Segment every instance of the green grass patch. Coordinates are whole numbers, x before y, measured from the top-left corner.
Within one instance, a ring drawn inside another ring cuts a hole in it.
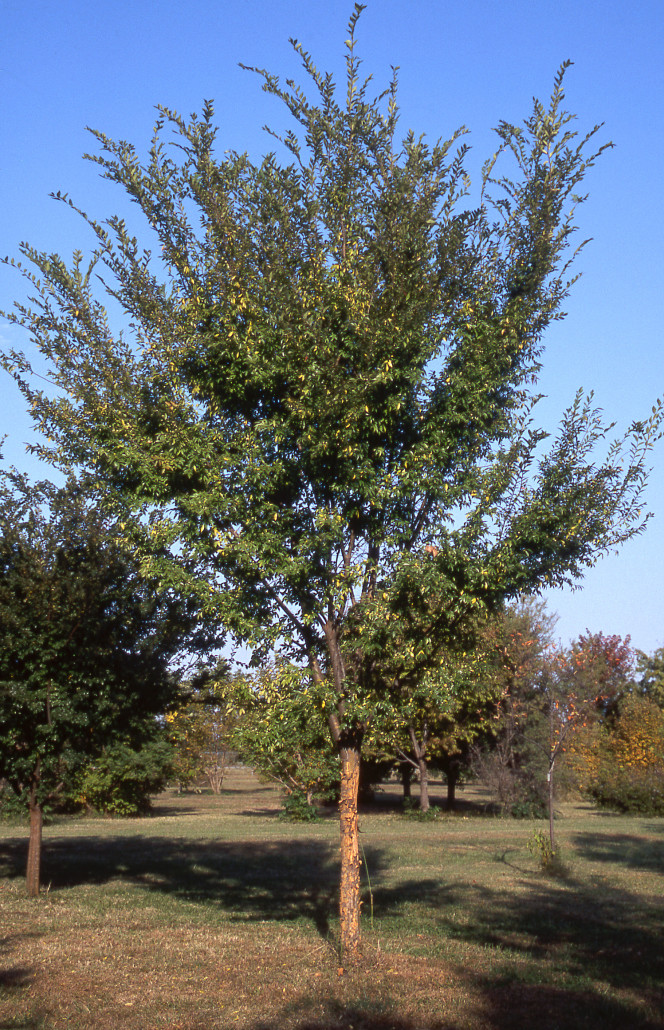
[[[529,843],[544,824],[483,817],[479,797],[469,788],[462,796],[461,814],[424,822],[403,819],[389,789],[361,817],[365,891],[363,960],[354,971],[340,968],[337,947],[338,825],[333,811],[311,825],[279,820],[279,796],[245,771],[235,771],[221,797],[165,794],[157,800],[152,817],[136,819],[79,819],[49,825],[44,832],[44,889],[39,899],[28,899],[22,885],[27,833],[19,826],[0,826],[0,1027],[204,1030],[237,1026],[252,1030],[342,1030],[481,1030],[630,1027],[651,1030],[661,1026],[664,1007],[664,819],[611,816],[584,805],[564,806],[555,828],[566,865],[565,879],[549,877]]]

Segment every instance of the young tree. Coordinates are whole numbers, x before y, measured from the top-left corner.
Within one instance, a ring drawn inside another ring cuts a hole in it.
[[[630,636],[623,638],[616,634],[606,635],[601,632],[593,633],[588,630],[571,643],[569,651],[562,655],[558,676],[571,696],[584,696],[593,701],[598,715],[608,715],[619,707],[622,698],[633,690],[636,655],[630,644]]]
[[[599,804],[620,810],[654,814],[664,812],[664,784],[661,779],[664,768],[664,720],[661,702],[661,649],[650,656],[632,650],[628,638],[587,633],[574,642],[567,656],[566,682],[571,692],[585,686],[589,699],[588,716],[572,735],[569,745],[574,773],[580,790]]]
[[[339,764],[323,719],[312,719],[313,707],[323,711],[329,700],[329,691],[317,689],[301,668],[285,665],[280,667],[265,669],[250,677],[237,679],[230,689],[230,701],[238,715],[233,741],[242,759],[262,776],[280,786],[287,798],[294,798],[294,809],[300,799],[308,806],[312,806],[315,800],[328,800],[338,792]]]
[[[220,795],[231,755],[235,750],[231,740],[235,724],[234,714],[223,707],[215,704],[208,699],[190,698],[187,702],[166,715],[168,737],[175,749],[172,765],[172,769],[180,789],[205,780],[213,793]]]
[[[167,735],[174,748],[173,771],[180,789],[205,779],[214,794],[220,794],[228,764],[236,749],[233,738],[237,722],[237,714],[229,696],[229,686],[233,683],[226,660],[222,660],[214,670],[206,669],[189,683],[181,686],[174,708],[165,716]]]
[[[170,593],[154,591],[154,585],[140,577],[137,565],[113,526],[85,497],[77,483],[58,490],[46,482],[32,487],[18,474],[4,474],[0,486],[0,773],[30,812],[30,832],[27,867],[27,891],[33,896],[39,892],[43,804],[58,799],[94,757],[101,757],[109,745],[137,747],[154,736],[152,723],[174,692],[174,681],[168,669],[185,643],[191,642],[191,608]]]
[[[407,689],[393,696],[391,704],[385,699],[378,713],[373,717],[369,731],[369,738],[381,753],[395,755],[402,765],[419,775],[419,810],[425,814],[429,809],[429,767],[444,768],[448,783],[448,808],[453,809],[456,783],[462,763],[469,753],[471,744],[490,723],[502,693],[494,678],[487,676],[485,657],[478,642],[468,655],[451,653],[432,677],[424,675],[419,683],[406,685]],[[410,797],[410,776],[403,778]]]
[[[499,698],[494,715],[481,742],[474,750],[473,765],[478,776],[488,787],[501,810],[512,815],[533,815],[544,809],[545,800],[543,760],[548,750],[548,729],[542,725],[545,705],[545,692],[553,646],[552,634],[556,618],[547,612],[543,602],[528,598],[508,607],[487,622],[481,634],[481,644],[485,666],[484,676]]]
[[[564,757],[570,756],[578,772],[595,752],[600,721],[614,710],[630,687],[635,655],[627,639],[586,631],[566,650],[553,642],[552,634],[556,618],[547,614],[544,604],[531,600],[506,612],[491,624],[485,643],[492,639],[497,658],[492,675],[505,685],[494,739],[477,764],[481,775],[493,784],[502,806],[516,812],[539,804],[548,810],[551,847],[555,852],[554,808],[556,775]]]
[[[500,123],[498,151],[484,166],[479,200],[467,210],[464,129],[431,146],[411,132],[397,142],[396,78],[373,100],[356,54],[357,3],[348,28],[345,92],[294,42],[316,98],[262,70],[263,88],[286,105],[294,124],[279,141],[285,164],[273,153],[257,164],[237,153],[216,154],[212,104],[188,121],[162,108],[147,161],[132,146],[97,133],[96,167],[138,204],[158,253],[142,249],[121,217],[89,222],[99,244],[90,264],[24,249],[35,300],[14,312],[46,359],[56,395],[39,390],[26,357],[9,353],[4,362],[20,382],[39,426],[55,443],[49,459],[92,469],[142,538],[147,567],[163,584],[192,592],[264,661],[271,652],[307,666],[317,690],[329,687],[333,703],[323,709],[341,760],[341,941],[351,959],[359,944],[360,862],[356,804],[362,740],[373,712],[389,692],[401,693],[441,665],[477,611],[538,586],[573,581],[602,553],[642,529],[643,458],[659,427],[659,408],[596,463],[596,446],[608,432],[590,400],[577,395],[547,453],[532,417],[544,333],[569,292],[568,258],[581,182],[603,148],[589,149],[598,128],[579,138],[564,107],[562,68],[548,107],[536,102],[523,127]],[[127,335],[116,336],[97,288],[127,315]],[[175,147],[167,146],[166,129],[175,130]]]

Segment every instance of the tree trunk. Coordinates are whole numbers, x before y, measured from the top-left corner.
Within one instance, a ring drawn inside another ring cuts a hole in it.
[[[456,793],[456,788],[459,772],[458,765],[454,762],[449,764],[447,772],[447,811],[453,811],[455,807]]]
[[[428,723],[425,721],[423,726],[422,737],[422,744],[418,739],[413,725],[408,728],[414,755],[417,763],[420,779],[420,810],[426,813],[430,806],[428,790],[428,768],[426,756],[426,751],[429,735]]]
[[[360,745],[354,743],[340,748],[341,766],[340,817],[341,847],[340,912],[340,928],[342,961],[352,963],[358,954],[360,938],[360,872],[361,864],[359,844],[357,803],[358,799],[360,766]]]
[[[419,795],[420,809],[423,812],[428,812],[430,805],[428,787],[428,768],[425,756],[418,757],[418,765],[420,781]]]
[[[551,848],[552,852],[555,852],[554,818],[554,789],[553,766],[552,764],[548,771],[547,777],[548,783],[548,798],[549,820],[549,827]]]
[[[403,792],[403,799],[411,799],[411,784],[413,772],[412,766],[407,762],[403,762],[401,765],[401,773]]]
[[[41,804],[32,796],[29,804],[30,820],[30,826],[28,852],[26,872],[26,885],[28,894],[33,897],[39,895],[40,887],[40,876],[42,841],[42,824],[43,820]]]

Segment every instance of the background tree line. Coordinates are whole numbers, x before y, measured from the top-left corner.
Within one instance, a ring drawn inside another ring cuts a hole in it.
[[[617,810],[654,814],[664,813],[664,672],[662,648],[649,656],[631,649],[629,638],[586,632],[566,648],[553,640],[555,620],[542,603],[529,601],[507,609],[483,627],[477,648],[462,661],[448,688],[446,709],[438,710],[431,703],[386,710],[374,719],[361,781],[367,793],[388,775],[402,778],[405,798],[409,798],[413,773],[418,786],[420,812],[429,811],[429,775],[445,776],[448,808],[454,807],[456,783],[472,779],[486,786],[494,810],[513,817],[540,817],[548,813],[552,801],[572,793]],[[331,741],[309,717],[312,703],[325,704],[324,691],[312,700],[302,671],[292,667],[223,680],[216,687],[217,707],[199,719],[216,719],[218,727],[226,727],[225,748],[283,789],[288,808],[307,817],[306,808],[338,796],[340,771]]]

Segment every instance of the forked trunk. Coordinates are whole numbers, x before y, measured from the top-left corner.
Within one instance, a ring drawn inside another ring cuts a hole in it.
[[[30,823],[29,840],[26,873],[26,883],[27,891],[30,896],[38,896],[40,889],[40,876],[42,841],[42,824],[43,820],[41,804],[33,797],[30,801],[29,809],[30,815]]]
[[[360,744],[340,747],[341,769],[340,812],[341,853],[340,902],[340,929],[342,960],[351,963],[358,954],[360,939],[360,878],[361,864],[358,829],[358,800],[360,765]]]
[[[414,754],[418,769],[420,780],[420,810],[426,813],[430,806],[428,788],[428,767],[426,755],[427,744],[429,737],[429,731],[427,722],[425,721],[423,726],[422,737],[422,742],[419,741],[413,725],[409,726],[409,733]]]

